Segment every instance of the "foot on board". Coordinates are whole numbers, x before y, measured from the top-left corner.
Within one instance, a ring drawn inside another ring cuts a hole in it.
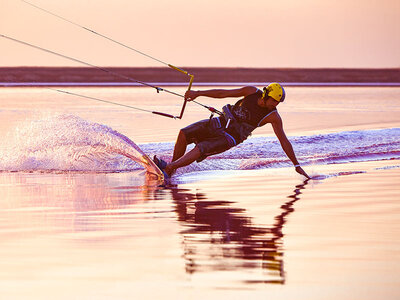
[[[167,162],[166,162],[162,159],[157,158],[156,154],[155,156],[154,154],[153,160],[156,165],[157,165],[164,175],[165,180],[166,179],[169,179],[170,177],[165,171],[166,165],[167,167]]]

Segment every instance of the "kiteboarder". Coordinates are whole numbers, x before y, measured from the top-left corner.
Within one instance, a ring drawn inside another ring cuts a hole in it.
[[[277,105],[285,100],[285,89],[278,83],[272,83],[265,87],[261,90],[254,86],[246,86],[241,88],[233,89],[188,90],[185,94],[186,101],[192,101],[198,97],[224,98],[233,97],[242,98],[233,105],[228,104],[223,107],[223,114],[218,117],[214,117],[196,122],[180,130],[174,149],[172,161],[168,163],[161,159],[154,157],[154,161],[168,178],[179,168],[189,165],[195,161],[200,162],[209,156],[223,152],[241,143],[250,135],[253,130],[266,124],[270,123],[284,151],[295,167],[296,172],[308,178],[310,178],[300,165],[297,159],[292,146],[284,131],[281,117],[277,110]],[[186,153],[187,145],[193,143],[196,145],[193,149]]]

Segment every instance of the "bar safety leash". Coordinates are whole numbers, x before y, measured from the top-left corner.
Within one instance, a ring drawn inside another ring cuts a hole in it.
[[[50,90],[56,91],[62,93],[70,95],[72,95],[88,99],[106,103],[120,106],[145,112],[147,112],[163,116],[172,118],[176,118],[175,116],[168,114],[160,112],[148,110],[132,106],[119,103],[102,99],[95,97],[84,95],[63,90],[54,88],[47,88]]]

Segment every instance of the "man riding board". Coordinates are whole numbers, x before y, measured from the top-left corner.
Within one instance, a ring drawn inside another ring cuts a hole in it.
[[[215,89],[199,91],[188,90],[185,95],[186,101],[191,101],[201,96],[214,98],[243,97],[239,100],[233,106],[228,104],[223,107],[223,115],[217,117],[196,122],[180,130],[175,146],[172,160],[169,164],[162,160],[154,156],[154,161],[168,178],[174,173],[176,169],[189,165],[195,161],[199,162],[209,156],[226,151],[231,148],[244,141],[251,133],[256,128],[264,125],[270,123],[284,151],[293,164],[297,172],[305,177],[310,178],[300,165],[296,157],[292,146],[283,129],[282,120],[276,108],[278,104],[284,101],[285,97],[285,91],[281,85],[277,83],[271,83],[261,91],[257,88],[253,86],[247,86],[236,89]],[[185,154],[187,145],[195,142],[196,146]]]

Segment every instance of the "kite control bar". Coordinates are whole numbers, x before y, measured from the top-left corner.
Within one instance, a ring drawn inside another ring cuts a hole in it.
[[[168,64],[168,66],[175,70],[180,72],[190,77],[190,79],[187,91],[189,91],[191,89],[194,78],[194,75],[189,74],[187,71],[181,69],[170,64]],[[179,117],[176,118],[182,119],[183,115],[187,102],[186,98],[185,100],[184,98],[184,103],[183,103]]]
[[[182,106],[181,111],[179,116],[174,116],[170,114],[164,113],[162,112],[152,111],[153,114],[160,115],[166,117],[177,119],[182,119],[186,106],[187,102],[187,101],[184,97],[184,101]],[[188,91],[191,89],[194,79],[194,75],[190,74],[186,71],[180,68],[170,64],[167,64],[169,67],[190,77],[190,79],[187,91]]]

